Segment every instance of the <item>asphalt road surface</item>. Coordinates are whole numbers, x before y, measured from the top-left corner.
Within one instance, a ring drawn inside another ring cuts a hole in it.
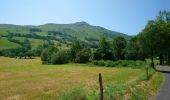
[[[158,70],[164,74],[164,81],[160,89],[157,94],[153,100],[170,100],[170,67],[168,66],[157,66],[157,70]]]

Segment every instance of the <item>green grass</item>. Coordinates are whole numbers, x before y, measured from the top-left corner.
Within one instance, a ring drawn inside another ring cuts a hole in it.
[[[7,40],[7,38],[1,37],[0,40],[0,50],[4,49],[8,49],[22,47],[18,44],[14,43]]]
[[[31,38],[19,37],[13,37],[13,38],[22,42],[26,39],[28,39],[30,41],[31,45],[32,48],[36,48],[38,45],[42,45],[44,42],[42,39],[35,39]],[[60,44],[62,45],[58,46],[58,48],[67,49],[69,48],[65,46],[67,45],[62,43],[61,43],[58,41],[53,40],[54,44],[56,45]],[[46,42],[48,41],[44,41]]]
[[[102,73],[103,77],[104,87],[105,88],[110,84],[128,84],[140,78],[145,72],[146,71],[139,69],[123,68],[119,68],[95,67],[90,66],[92,65],[79,64],[75,64],[55,65],[42,65],[40,60],[39,58],[33,59],[19,59],[0,57],[0,65],[1,63],[0,70],[0,98],[1,100],[12,99],[20,99],[18,100],[27,99],[34,99],[43,100],[41,99],[49,100],[66,98],[71,96],[73,99],[78,96],[78,98],[85,98],[89,99],[98,97],[98,88],[99,90],[98,83],[98,73]],[[76,94],[81,94],[79,95]]]
[[[93,90],[97,91],[98,89],[98,73],[102,73],[103,77],[104,85],[105,86],[112,83],[127,83],[132,81],[136,79],[143,74],[143,71],[139,69],[123,68],[117,68],[95,67],[91,67],[90,65],[78,64],[55,65],[42,65],[40,59],[19,59],[0,57],[0,65],[1,63],[0,70],[0,99],[18,98],[19,99],[29,98],[30,99],[38,99],[43,97],[45,99],[60,97],[58,94],[63,91],[66,91],[72,88],[82,85],[88,91]]]
[[[34,48],[38,46],[38,45],[42,45],[43,44],[43,40],[39,39],[28,38],[22,37],[15,37],[13,38],[22,42],[26,39],[28,39],[30,41],[32,48]]]
[[[156,91],[157,92],[161,85],[163,81],[163,76],[162,74],[157,72],[155,75],[153,75],[149,81],[145,81],[135,86],[135,88],[131,90],[130,97],[131,100],[145,100],[149,98],[154,95],[155,95]]]

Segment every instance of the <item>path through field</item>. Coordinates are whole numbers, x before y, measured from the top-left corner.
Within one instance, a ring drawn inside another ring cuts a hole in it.
[[[164,74],[164,83],[163,83],[161,88],[154,99],[155,100],[170,100],[170,67],[166,66],[157,66],[157,69]]]

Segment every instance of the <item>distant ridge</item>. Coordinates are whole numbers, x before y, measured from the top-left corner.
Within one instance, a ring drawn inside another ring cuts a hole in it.
[[[6,39],[9,34],[14,34],[15,37],[19,36],[24,38],[28,38],[22,36],[30,36],[30,38],[33,38],[33,36],[45,37],[49,36],[55,38],[57,44],[58,43],[66,44],[70,43],[76,39],[78,39],[83,43],[87,44],[88,45],[96,45],[97,41],[102,37],[104,37],[108,40],[112,40],[112,38],[119,36],[121,36],[127,39],[129,39],[132,37],[123,33],[109,30],[105,28],[99,26],[95,26],[91,25],[84,21],[80,21],[82,22],[78,22],[67,24],[63,24],[49,23],[42,25],[22,25],[4,24],[0,24],[0,36],[6,37]],[[16,39],[18,39],[17,37]]]

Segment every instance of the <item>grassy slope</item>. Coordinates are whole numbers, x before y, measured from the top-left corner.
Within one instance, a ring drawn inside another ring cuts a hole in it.
[[[13,38],[22,42],[26,39],[30,41],[32,48],[36,47],[41,44],[43,44],[43,40],[39,39],[28,38],[22,37],[15,37]]]
[[[27,34],[32,34],[32,32],[30,32],[30,29],[35,28],[35,29],[39,29],[42,31],[40,32],[34,32],[35,34],[43,36],[47,36],[48,35],[48,31],[53,31],[60,32],[65,35],[59,35],[53,36],[65,42],[72,42],[75,38],[79,39],[83,42],[87,43],[88,44],[92,44],[94,45],[99,38],[103,36],[107,38],[107,40],[111,40],[113,37],[118,36],[122,36],[128,39],[132,37],[118,32],[108,30],[102,27],[89,25],[88,23],[84,22],[76,22],[78,23],[66,24],[48,24],[37,26],[22,26],[18,25],[4,24],[0,24],[0,35],[7,36],[10,34],[8,32],[12,33]],[[37,44],[42,43],[40,39],[31,39],[31,40],[33,47],[34,48]],[[60,42],[62,44],[61,48],[67,48],[64,43]],[[56,41],[54,42],[58,42],[60,41]],[[20,38],[22,37],[17,37]],[[7,46],[6,48],[8,48]]]
[[[32,99],[56,99],[60,93],[61,91],[65,90],[79,86],[81,86],[81,88],[86,88],[86,90],[98,90],[98,73],[102,73],[103,77],[104,85],[105,86],[112,83],[116,83],[119,84],[132,82],[133,80],[138,79],[142,74],[143,76],[144,71],[139,69],[123,68],[117,68],[95,67],[90,67],[90,65],[78,64],[56,65],[42,65],[40,59],[26,59],[28,60],[22,59],[16,59],[10,58],[0,57],[0,65],[1,63],[0,70],[0,99],[21,99],[25,98]]]
[[[42,45],[44,42],[43,40],[39,39],[28,38],[22,37],[13,37],[13,39],[18,40],[22,42],[26,39],[29,40],[33,49],[37,47],[38,45]],[[58,48],[68,49],[68,46],[67,48],[66,44],[61,43],[57,41],[53,41]],[[46,42],[48,41],[44,41]],[[60,44],[60,45],[59,46],[59,44]]]
[[[0,50],[4,49],[8,49],[20,47],[20,45],[9,41],[8,42],[7,38],[2,37],[1,39],[0,37]]]

